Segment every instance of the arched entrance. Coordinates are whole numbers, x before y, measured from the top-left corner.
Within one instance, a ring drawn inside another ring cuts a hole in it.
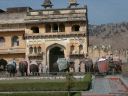
[[[64,48],[63,48],[57,46],[53,47],[53,48],[49,50],[49,71],[52,72],[59,72],[57,63],[56,62],[58,58],[64,58]]]
[[[0,59],[0,71],[4,71],[6,67],[7,63],[8,62],[4,59]]]

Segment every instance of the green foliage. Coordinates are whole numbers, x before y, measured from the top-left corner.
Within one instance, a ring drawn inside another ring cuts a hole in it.
[[[91,82],[92,78],[92,74],[91,73],[87,73],[86,75],[85,73],[85,77],[84,75],[83,81],[87,82]]]
[[[70,91],[70,90],[73,86],[73,78],[74,80],[73,75],[72,73],[67,73],[66,76],[66,82],[67,90]]]
[[[59,82],[55,81],[53,82],[40,82],[26,83],[12,83],[6,84],[8,83],[4,84],[0,84],[0,89],[1,93],[3,91],[58,91],[56,90],[62,91],[66,90],[65,82]]]
[[[85,90],[89,90],[91,88],[92,80],[92,74],[91,73],[87,73],[87,75],[86,73],[83,79],[84,83],[87,84],[86,87],[87,89]]]

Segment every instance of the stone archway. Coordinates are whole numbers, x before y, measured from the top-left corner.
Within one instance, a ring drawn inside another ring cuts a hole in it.
[[[64,58],[64,50],[59,47],[55,47],[51,49],[49,55],[49,68],[50,70],[48,71],[53,72],[58,72],[59,71],[58,68],[56,61],[59,59],[57,58]]]
[[[64,55],[64,51],[65,47],[61,45],[57,44],[54,44],[48,48],[48,52],[47,56],[48,56],[47,60],[49,61],[49,72],[59,72],[58,66],[56,62],[58,59],[59,58],[64,58],[65,56]]]

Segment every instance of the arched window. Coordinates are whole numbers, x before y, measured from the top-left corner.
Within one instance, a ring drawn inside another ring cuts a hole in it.
[[[32,54],[33,52],[33,47],[30,47],[29,49],[29,53]]]
[[[37,47],[34,47],[34,53],[37,53]]]
[[[0,47],[2,47],[4,45],[5,41],[4,37],[0,37]]]
[[[31,30],[34,32],[32,33],[39,33],[39,28],[36,26],[32,27],[31,26]]]
[[[74,45],[73,45],[71,46],[70,47],[71,52],[70,50],[71,54],[73,54],[74,49]]]
[[[62,22],[59,26],[59,31],[61,32],[65,32],[65,26]]]
[[[11,42],[12,40],[12,46],[19,46],[19,40],[18,36],[13,36]]]
[[[79,53],[82,54],[83,52],[83,45],[79,45]]]
[[[39,45],[38,49],[38,53],[41,53],[41,47]]]
[[[74,25],[73,24],[72,29],[73,32],[80,31],[80,26],[78,25]]]
[[[50,24],[46,24],[45,29],[46,27],[46,32],[49,33],[47,32],[51,32],[51,25]]]

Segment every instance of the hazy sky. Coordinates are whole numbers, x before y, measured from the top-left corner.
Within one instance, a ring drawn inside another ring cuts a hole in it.
[[[77,0],[80,5],[78,6],[83,6],[85,3],[85,1],[88,6],[88,11],[89,23],[94,24],[102,24],[116,22],[128,21],[128,0],[81,0]],[[43,1],[44,0],[0,0],[0,8],[5,10],[6,8],[11,7],[20,7],[29,6],[33,8],[34,9],[42,9],[42,7],[40,6]],[[68,5],[68,0],[52,0],[53,4],[54,4],[54,8],[60,8],[67,7]]]

